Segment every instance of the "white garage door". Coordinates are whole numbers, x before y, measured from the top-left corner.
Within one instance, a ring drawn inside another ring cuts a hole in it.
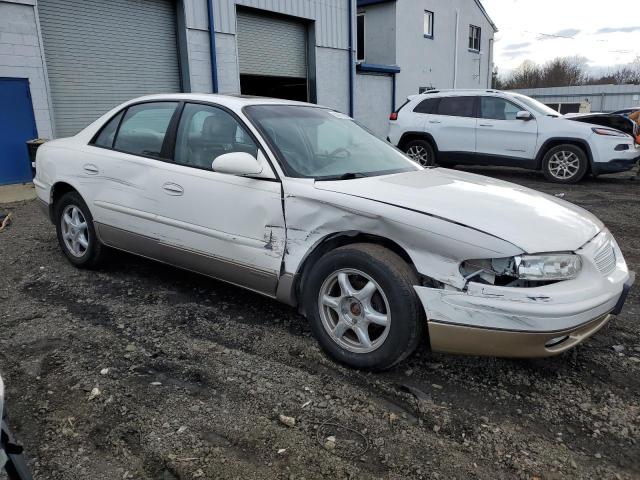
[[[177,50],[175,1],[168,0],[38,0],[38,6],[54,114],[55,133],[57,137],[73,135],[119,103],[143,94],[180,92],[179,62]]]
[[[306,57],[306,39],[307,33],[306,24],[281,17],[257,14],[252,12],[238,11],[237,16],[237,39],[240,73],[250,75],[307,78]]]

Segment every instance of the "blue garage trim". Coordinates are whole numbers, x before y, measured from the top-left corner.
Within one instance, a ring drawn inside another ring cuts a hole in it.
[[[355,84],[354,71],[355,67],[353,29],[353,0],[347,0],[348,4],[348,21],[349,27],[348,31],[349,37],[349,114],[352,118],[354,115],[354,94]]]
[[[356,66],[358,70],[364,72],[380,73],[395,74],[401,71],[400,67],[396,66],[376,64],[364,63],[360,63]]]
[[[213,2],[216,0],[207,0],[207,5],[209,25],[210,37],[211,68],[212,72],[212,93],[218,93],[217,63],[216,54],[215,32],[214,19],[214,7]]]
[[[360,7],[371,5],[384,3],[388,3],[392,1],[397,1],[395,0],[357,0],[357,4],[359,8]]]

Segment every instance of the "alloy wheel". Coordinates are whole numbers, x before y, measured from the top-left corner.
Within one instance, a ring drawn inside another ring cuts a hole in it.
[[[407,155],[422,166],[425,167],[433,165],[433,159],[430,157],[428,149],[420,145],[413,145],[406,151]]]
[[[576,154],[570,151],[563,150],[554,154],[548,162],[548,169],[550,174],[555,178],[562,180],[568,180],[577,174],[580,168],[580,159]]]
[[[318,305],[323,326],[333,341],[346,350],[356,353],[368,353],[380,348],[388,336],[391,322],[391,315],[388,301],[384,292],[377,282],[364,272],[353,269],[340,269],[327,277],[321,286],[318,299]]]
[[[60,220],[61,224],[62,237],[68,251],[74,256],[80,258],[87,252],[89,245],[89,238],[88,225],[84,216],[80,208],[75,205],[68,205],[64,210]]]

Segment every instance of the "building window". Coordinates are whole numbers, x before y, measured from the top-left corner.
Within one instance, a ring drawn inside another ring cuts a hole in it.
[[[357,14],[357,61],[365,61],[365,13]]]
[[[423,32],[425,38],[433,38],[434,34],[434,13],[425,9],[424,14],[424,21]]]
[[[470,24],[469,35],[469,49],[475,51],[479,52],[481,44],[481,28]]]

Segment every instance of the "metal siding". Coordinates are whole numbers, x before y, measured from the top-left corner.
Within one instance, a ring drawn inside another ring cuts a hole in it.
[[[295,77],[299,78],[306,77],[306,40],[307,30],[305,24],[283,18],[256,14],[243,11],[237,13],[237,39],[240,74]]]
[[[114,106],[133,97],[151,93],[180,92],[180,81],[176,34],[175,3],[170,0],[113,0],[106,2],[95,0],[39,0],[38,5],[52,98],[57,137],[73,135]]]
[[[214,0],[214,24],[217,33],[236,34],[236,5],[245,6],[270,11],[314,21],[316,22],[316,45],[322,47],[348,49],[348,0]]]

